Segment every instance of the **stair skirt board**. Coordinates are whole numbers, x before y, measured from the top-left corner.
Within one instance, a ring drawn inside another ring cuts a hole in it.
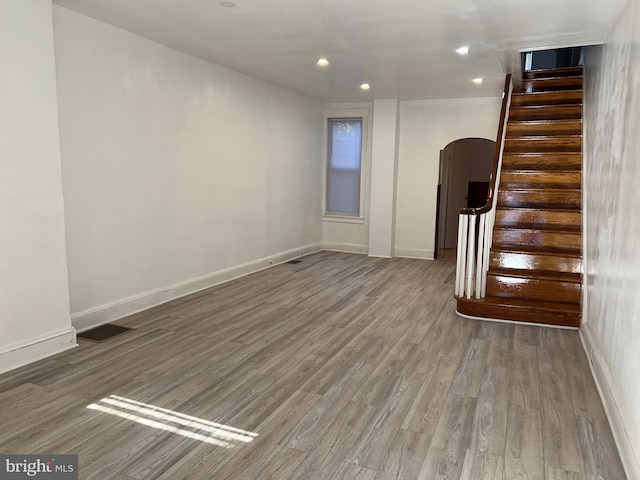
[[[456,308],[456,314],[461,317],[473,320],[485,321],[510,324],[552,328],[570,330],[580,330],[580,327],[567,326],[551,324],[528,322],[513,320],[498,319],[485,317],[479,317],[465,314],[460,312]]]

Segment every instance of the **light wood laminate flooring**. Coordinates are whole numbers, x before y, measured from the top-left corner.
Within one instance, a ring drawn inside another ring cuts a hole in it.
[[[456,266],[451,262],[376,258],[323,251],[303,258],[299,264],[284,264],[159,306],[116,322],[135,329],[101,344],[80,340],[80,347],[0,376],[0,453],[78,453],[81,479],[221,479],[332,479],[336,480],[491,479],[522,480],[599,479],[620,480],[625,478],[610,429],[576,331],[477,321],[457,317],[452,292]]]

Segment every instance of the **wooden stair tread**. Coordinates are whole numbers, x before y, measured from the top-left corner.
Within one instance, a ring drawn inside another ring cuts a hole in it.
[[[558,134],[563,135],[582,135],[582,120],[577,117],[572,119],[533,119],[509,120],[506,131],[506,138],[510,137],[525,136]]]
[[[560,256],[572,256],[581,257],[581,248],[555,247],[550,247],[546,246],[542,247],[533,245],[497,245],[491,249],[494,250],[506,250],[509,248],[514,248],[518,250],[518,252],[533,254],[555,255]]]
[[[571,110],[578,109],[578,110],[582,108],[582,103],[570,103],[568,104],[561,104],[541,105],[537,104],[525,105],[519,105],[511,107],[511,111],[517,112],[538,111],[556,111],[566,109]],[[537,93],[533,92],[531,93],[526,93],[521,95],[533,95]],[[512,114],[510,112],[510,118],[512,118]],[[537,92],[539,93],[547,93],[545,92]]]
[[[523,135],[506,139],[507,142],[518,140],[540,141],[559,140],[567,141],[568,140],[582,140],[582,134],[564,134],[562,135]]]
[[[581,228],[577,227],[565,226],[551,225],[547,224],[533,225],[524,224],[526,225],[501,225],[496,223],[493,229],[502,230],[514,230],[524,232],[540,232],[569,233],[573,234],[581,232]]]
[[[502,172],[500,179],[500,188],[526,188],[529,186],[537,188],[545,188],[556,189],[561,188],[576,189],[581,187],[581,180],[582,178],[580,170],[550,170],[538,169],[534,170],[528,169],[513,169]]]
[[[577,76],[553,77],[539,77],[523,80],[522,88],[523,92],[546,91],[553,91],[569,89],[582,89],[582,76]]]
[[[527,169],[562,170],[580,170],[582,165],[581,157],[581,153],[577,151],[551,152],[552,151],[542,152],[531,152],[505,151],[503,157],[503,170]]]
[[[573,82],[578,83],[582,83],[582,75],[571,75],[563,76],[547,75],[545,76],[537,76],[533,78],[524,78],[523,81],[527,82],[546,81],[555,80],[559,82],[564,82],[568,83]],[[524,93],[533,93],[531,92],[521,92]]]
[[[582,119],[534,119],[532,120],[517,120],[509,121],[507,125],[519,125],[517,124],[532,125],[538,124],[543,125],[550,125],[555,126],[565,124],[577,124],[582,125]]]
[[[574,67],[563,67],[559,68],[539,69],[534,69],[523,72],[523,78],[528,79],[536,78],[541,76],[544,77],[552,77],[575,76],[581,76],[583,73],[583,67],[579,66]]]
[[[582,278],[581,274],[577,273],[558,272],[537,270],[516,269],[500,268],[489,268],[488,275],[533,279],[556,281],[574,283],[581,283]]]
[[[502,190],[508,191],[514,193],[520,192],[521,193],[527,193],[529,192],[536,193],[547,191],[555,191],[555,189],[536,188],[532,187],[527,187],[523,188],[517,187],[515,188],[507,188]],[[575,193],[581,192],[581,188],[576,188],[572,189],[566,189],[564,190],[566,193],[577,192]]]
[[[554,325],[578,327],[580,323],[581,308],[579,304],[558,302],[547,302],[535,300],[518,299],[488,296],[481,299],[469,299],[457,297],[457,311],[463,314],[482,317]]]
[[[501,245],[491,249],[492,252],[500,253],[502,252],[507,253],[522,254],[531,255],[529,254],[537,255],[559,257],[565,257],[582,258],[581,252],[574,249],[559,249],[541,248],[530,246],[523,246],[519,245],[517,246]]]
[[[574,104],[578,103],[582,103],[582,89],[577,89],[575,90],[563,90],[555,91],[533,92],[512,93],[511,106],[522,106],[535,104],[540,105]]]
[[[501,269],[532,270],[538,270],[544,272],[558,272],[578,274],[582,274],[582,261],[579,249],[562,252],[551,252],[547,249],[528,250],[519,245],[517,246],[500,246],[491,249],[489,260],[489,266],[490,270]]]
[[[582,117],[582,104],[564,104],[562,105],[529,105],[513,107],[510,112],[510,121],[531,119],[535,120],[539,119],[543,120],[564,119],[577,119]]]
[[[545,152],[581,152],[582,146],[582,135],[526,135],[517,137],[509,137],[505,138],[504,153],[526,152],[528,153]]]

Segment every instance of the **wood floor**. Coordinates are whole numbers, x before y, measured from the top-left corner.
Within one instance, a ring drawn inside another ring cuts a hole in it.
[[[334,480],[489,479],[568,480],[625,478],[612,436],[576,331],[473,321],[454,314],[454,262],[369,258],[364,256],[324,252],[303,258],[301,263],[281,265],[126,318],[117,323],[136,329],[100,344],[81,340],[80,347],[0,377],[0,453],[79,453],[80,479],[234,479],[330,479]]]

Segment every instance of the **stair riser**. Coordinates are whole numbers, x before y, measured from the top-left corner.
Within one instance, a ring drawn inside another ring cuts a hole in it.
[[[582,77],[565,77],[563,78],[543,78],[527,80],[524,80],[522,86],[523,92],[536,92],[549,91],[572,90],[582,89]]]
[[[582,90],[568,90],[570,91],[554,92],[531,93],[519,94],[513,94],[511,100],[511,106],[546,105],[557,105],[578,104],[582,103]]]
[[[491,251],[489,267],[492,268],[516,269],[525,270],[539,270],[552,272],[571,273],[582,273],[581,258],[555,255],[534,254],[514,252]]]
[[[574,119],[580,119],[582,115],[582,105],[564,105],[562,106],[539,106],[511,107],[509,115],[509,119],[514,121],[529,120],[551,120]]]
[[[581,186],[581,175],[580,171],[570,172],[538,171],[506,171],[501,173],[500,184],[501,188],[562,188],[579,189]]]
[[[538,208],[581,209],[581,195],[580,191],[572,190],[542,190],[538,191],[524,190],[500,190],[498,194],[498,207]]]
[[[504,152],[508,153],[517,152],[529,153],[542,152],[581,152],[582,144],[582,139],[579,137],[521,137],[517,138],[506,138],[505,143]]]
[[[457,304],[457,311],[463,314],[476,317],[499,319],[529,323],[533,323],[574,327],[578,327],[580,323],[580,314],[572,312],[558,311],[553,312],[533,309],[529,308],[525,309],[507,305],[488,305],[464,299],[458,299]]]
[[[496,276],[489,274],[487,278],[487,295],[495,296],[505,298],[514,298],[545,301],[551,301],[569,303],[579,303],[581,296],[581,287],[579,283],[562,282],[549,280],[527,279],[504,276]]]
[[[520,247],[527,246],[539,248],[555,248],[570,249],[579,252],[581,247],[581,237],[580,233],[557,232],[532,231],[517,229],[504,229],[500,228],[494,230],[493,237],[493,246],[515,246]]]
[[[515,209],[511,210],[497,209],[495,221],[495,226],[519,226],[523,227],[545,225],[549,226],[564,227],[579,229],[581,225],[581,213],[578,211],[568,212],[548,210],[537,210]]]
[[[538,135],[581,135],[582,131],[582,122],[577,120],[565,121],[556,121],[552,120],[546,121],[514,121],[508,122],[506,134],[507,138]]]

